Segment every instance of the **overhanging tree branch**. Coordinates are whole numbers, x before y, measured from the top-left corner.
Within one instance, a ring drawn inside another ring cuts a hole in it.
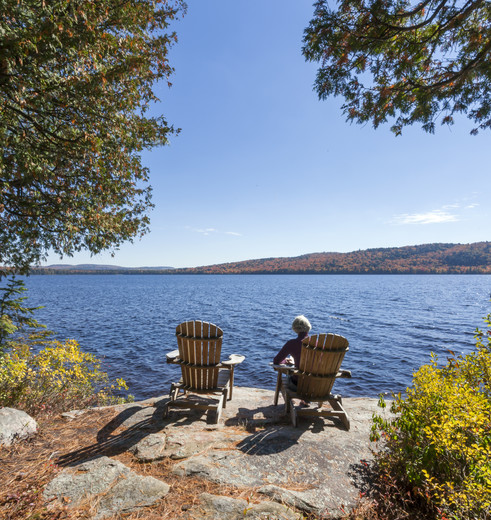
[[[168,59],[168,49],[176,39],[174,32],[166,33],[169,23],[185,10],[184,0],[82,0],[68,3],[64,0],[36,1],[3,0],[0,39],[0,220],[0,264],[26,270],[31,262],[40,260],[51,247],[60,254],[70,254],[84,247],[93,253],[117,247],[123,242],[145,233],[148,228],[148,212],[152,206],[147,170],[141,164],[141,150],[164,145],[175,130],[161,117],[145,117],[148,103],[157,99],[152,88],[156,81],[169,79],[172,72]]]
[[[326,0],[318,0],[313,18],[305,31],[303,52],[306,59],[320,63],[314,88],[322,100],[331,95],[342,95],[346,101],[342,108],[349,119],[361,123],[372,121],[375,127],[389,118],[395,118],[394,132],[400,133],[403,126],[420,121],[426,130],[433,131],[435,120],[441,118],[442,124],[453,124],[452,113],[464,111],[478,126],[471,132],[490,127],[491,82],[491,3],[483,0],[461,2],[457,0],[425,1],[414,6],[402,4],[397,0],[340,0],[337,10],[330,10]]]

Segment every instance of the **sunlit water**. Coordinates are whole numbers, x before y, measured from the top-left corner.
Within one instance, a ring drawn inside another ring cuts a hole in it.
[[[104,358],[104,369],[113,377],[125,377],[136,399],[165,394],[179,375],[179,368],[165,363],[165,353],[178,347],[174,335],[176,325],[190,318],[214,322],[224,330],[222,358],[234,353],[246,355],[246,360],[236,370],[236,385],[274,388],[275,375],[269,364],[284,342],[292,337],[291,322],[297,314],[306,314],[313,326],[312,333],[331,332],[347,337],[351,345],[342,367],[352,371],[352,380],[338,380],[333,390],[345,396],[377,396],[380,392],[403,391],[410,384],[413,371],[428,360],[432,350],[444,361],[449,349],[461,354],[473,349],[475,328],[484,326],[482,317],[490,311],[491,276],[486,275],[136,275],[59,275],[55,276],[32,276],[26,279],[30,305],[45,305],[36,314],[37,319],[58,333],[59,338],[76,338],[84,349]]]

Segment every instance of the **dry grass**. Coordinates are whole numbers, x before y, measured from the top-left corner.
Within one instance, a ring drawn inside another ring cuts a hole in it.
[[[69,513],[66,507],[55,506],[48,511],[42,498],[42,492],[45,485],[54,478],[61,469],[56,462],[57,458],[61,455],[72,450],[80,449],[86,439],[93,438],[102,422],[108,417],[103,414],[86,413],[82,422],[68,423],[62,419],[42,418],[38,419],[39,433],[27,441],[17,443],[8,448],[4,447],[0,448],[1,463],[0,468],[0,480],[2,484],[0,494],[0,518],[7,520],[28,519],[48,519],[76,518],[75,514]]]
[[[175,476],[172,472],[175,461],[165,459],[156,463],[139,463],[126,449],[136,432],[117,423],[118,412],[112,408],[89,411],[75,420],[69,422],[62,418],[38,417],[39,433],[28,441],[19,442],[8,448],[0,448],[0,516],[1,520],[90,520],[97,502],[86,501],[77,508],[68,508],[68,504],[50,504],[48,508],[42,496],[43,489],[63,468],[95,456],[109,456],[120,461],[141,475],[152,476],[170,485],[170,493],[153,506],[114,517],[110,520],[173,520],[182,518],[190,509],[199,504],[199,495],[204,492],[246,500],[252,504],[266,499],[254,489],[222,485],[198,478]],[[374,501],[364,501],[359,507],[343,516],[341,520],[392,520],[410,517],[390,513],[387,508]],[[300,490],[307,488],[292,484],[291,489]],[[307,520],[320,520],[312,515]]]
[[[68,509],[67,505],[59,505],[51,504],[48,509],[42,497],[44,486],[54,478],[64,467],[93,456],[110,456],[122,462],[139,474],[156,477],[170,485],[170,493],[155,505],[128,514],[115,516],[114,520],[121,518],[128,520],[164,520],[181,518],[186,511],[199,503],[199,495],[204,492],[248,500],[252,504],[264,499],[252,489],[238,489],[232,486],[220,485],[202,479],[190,477],[177,477],[171,473],[174,462],[166,459],[157,463],[147,464],[140,463],[129,453],[122,448],[121,442],[128,441],[123,427],[116,428],[100,443],[100,434],[118,414],[113,409],[88,412],[74,421],[68,422],[61,418],[38,418],[39,433],[30,440],[17,443],[8,448],[0,448],[0,519],[5,520],[39,520],[90,519],[94,504],[88,502],[75,509]]]

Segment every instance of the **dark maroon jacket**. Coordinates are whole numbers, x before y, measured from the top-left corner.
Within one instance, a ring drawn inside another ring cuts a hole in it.
[[[302,340],[308,336],[308,332],[303,332],[299,333],[297,338],[287,341],[278,354],[274,357],[273,362],[275,364],[282,364],[289,355],[293,356],[295,367],[299,367],[300,358],[301,352]]]

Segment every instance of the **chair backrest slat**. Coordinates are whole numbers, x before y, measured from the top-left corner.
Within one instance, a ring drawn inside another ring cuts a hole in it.
[[[335,381],[335,377],[340,368],[346,352],[349,350],[349,343],[347,339],[342,336],[331,334],[321,334],[317,335],[313,335],[303,340],[299,366],[300,374],[298,375],[297,394],[306,399],[313,400],[327,396],[331,391]]]
[[[176,333],[179,352],[179,357],[184,363],[181,364],[183,383],[188,387],[201,390],[213,389],[217,387],[219,369],[215,366],[220,363],[223,332],[220,328],[213,324],[198,320],[180,323],[176,328]]]

